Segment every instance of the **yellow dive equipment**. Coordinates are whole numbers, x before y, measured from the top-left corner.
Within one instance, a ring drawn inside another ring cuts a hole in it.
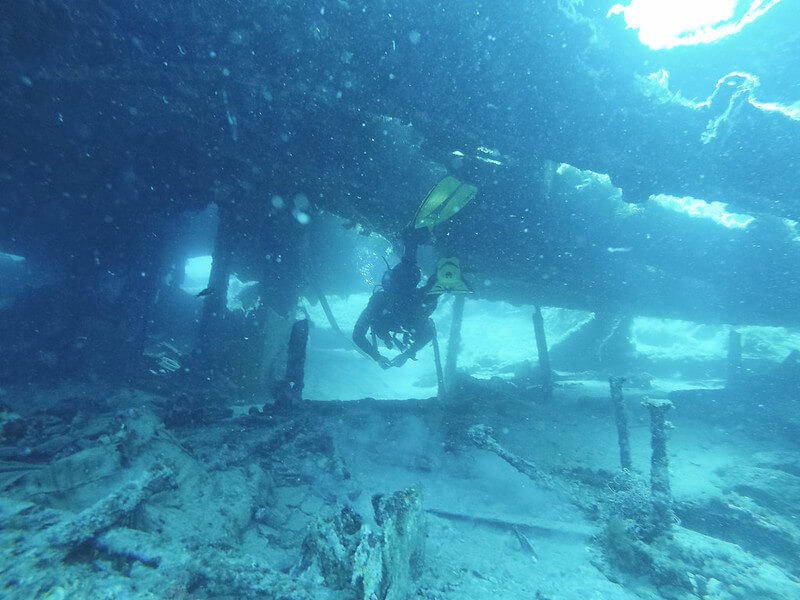
[[[447,176],[436,184],[419,207],[414,220],[414,227],[418,229],[425,227],[431,230],[438,224],[446,220],[459,211],[475,197],[478,191],[476,186],[464,183],[452,176]]]
[[[439,259],[437,270],[437,279],[428,294],[456,293],[471,293],[473,290],[462,278],[459,260],[453,257]]]

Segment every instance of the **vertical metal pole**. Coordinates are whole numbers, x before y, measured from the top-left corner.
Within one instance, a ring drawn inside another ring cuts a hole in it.
[[[742,364],[742,357],[741,334],[731,329],[729,336],[727,358],[727,378],[726,387],[731,388],[738,384],[741,378]]]
[[[448,394],[452,391],[454,384],[457,367],[457,360],[460,349],[461,337],[461,331],[465,301],[465,295],[461,294],[456,296],[453,307],[453,313],[450,330],[447,353],[444,372],[444,381],[446,390]]]
[[[443,400],[446,396],[446,391],[441,360],[437,334],[435,325],[431,320],[431,325],[433,329],[432,343],[434,352],[435,364],[437,376],[437,380],[438,398]]]
[[[544,397],[545,399],[550,400],[552,396],[553,383],[543,319],[540,307],[538,305],[534,307],[533,320],[538,356],[538,360]]]
[[[232,207],[221,203],[218,207],[219,218],[208,285],[213,292],[204,297],[202,312],[200,320],[198,341],[194,352],[200,366],[205,369],[213,369],[221,358],[219,349],[225,346],[223,342],[224,333],[223,324],[226,315],[228,287],[234,247],[235,220]]]
[[[631,470],[632,466],[627,420],[624,405],[624,399],[622,391],[622,386],[625,380],[623,377],[609,377],[611,398],[613,403],[615,420],[618,434],[618,440],[620,455],[621,466],[623,470]]]
[[[292,400],[296,402],[302,400],[302,394],[304,386],[305,365],[307,346],[309,331],[309,321],[307,318],[296,321],[291,330],[288,348],[286,375],[286,380],[291,391]]]
[[[651,419],[651,488],[653,511],[653,521],[656,535],[668,531],[672,526],[673,519],[672,506],[673,502],[669,474],[668,458],[666,448],[667,427],[666,414],[673,406],[669,400],[661,399],[648,399],[644,404],[648,408]]]

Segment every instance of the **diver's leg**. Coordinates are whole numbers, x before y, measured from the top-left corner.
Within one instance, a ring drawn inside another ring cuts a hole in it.
[[[416,328],[412,331],[413,339],[411,344],[408,350],[410,357],[414,357],[418,351],[427,345],[432,340],[435,333],[435,326],[432,319],[426,318],[421,320]]]
[[[407,263],[416,264],[417,258],[417,248],[420,242],[416,232],[419,231],[411,227],[404,230],[401,234],[401,239],[404,245],[404,251],[401,259],[403,263]]]
[[[400,236],[404,246],[404,251],[402,261],[416,264],[417,256],[417,250],[418,246],[425,243],[431,239],[431,232],[425,228],[417,229],[412,226],[408,226],[401,232]]]

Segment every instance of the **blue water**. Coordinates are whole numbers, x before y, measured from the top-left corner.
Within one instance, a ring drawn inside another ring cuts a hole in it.
[[[611,0],[302,1],[5,0],[0,12],[0,598],[310,598],[399,600],[413,598],[794,600],[800,597],[798,362],[800,265],[800,12],[797,0],[729,1],[730,15],[702,30],[718,41],[654,49],[643,43],[653,31],[626,26],[645,1],[613,15]],[[458,294],[442,293],[430,322],[407,306],[425,293],[406,290],[372,313],[362,312],[403,257],[419,264],[420,286],[442,275],[440,258],[458,259],[467,293],[461,321]],[[417,211],[445,176],[477,188],[475,199],[411,238]],[[608,377],[625,377],[623,412],[613,413]],[[652,402],[672,401],[665,449]],[[665,4],[656,26],[676,20],[683,2]],[[369,326],[357,350],[351,335],[369,318]],[[380,316],[399,328],[381,341]],[[631,469],[620,470],[626,444],[632,453]],[[496,446],[475,437],[489,426]],[[546,338],[533,327],[540,306]],[[715,7],[702,1],[692,16]]]

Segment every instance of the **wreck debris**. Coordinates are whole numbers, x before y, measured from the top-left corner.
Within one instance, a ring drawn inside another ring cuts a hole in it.
[[[161,341],[153,348],[144,351],[145,364],[149,365],[148,372],[154,375],[168,375],[180,370],[183,357],[182,353],[173,345],[165,341]]]
[[[595,532],[593,527],[577,522],[571,522],[555,521],[551,519],[540,519],[529,517],[523,521],[513,521],[493,516],[484,516],[460,513],[433,508],[428,508],[426,512],[440,518],[456,522],[463,522],[475,526],[482,526],[495,529],[501,529],[513,533],[516,529],[522,532],[535,533],[550,537],[556,535],[575,539],[584,542],[589,540]]]
[[[424,548],[426,529],[421,493],[414,487],[396,492],[389,496],[378,495],[373,497],[372,501],[376,523],[382,528],[378,547],[369,542],[370,533],[364,535],[354,558],[355,565],[352,582],[363,586],[364,599],[393,600],[402,600],[413,597],[414,582],[421,575],[424,558]]]
[[[603,527],[602,538],[606,549],[628,564],[640,562],[631,559],[639,553],[636,549],[637,545],[643,542],[651,542],[655,536],[654,527],[652,523],[652,495],[646,480],[637,473],[630,471],[620,471],[606,484],[606,494],[603,505]]]
[[[360,535],[363,525],[363,518],[350,507],[343,507],[340,511],[332,516],[320,517],[310,526],[302,545],[302,557],[298,569],[300,573],[314,571],[324,580],[325,585],[333,589],[343,589],[349,585],[353,575],[353,566],[350,559],[355,553],[360,541]]]
[[[311,600],[320,596],[312,592],[313,584],[303,585],[261,561],[245,556],[231,556],[231,552],[225,551],[215,548],[203,548],[192,554],[185,566],[175,567],[175,578],[189,579],[189,584],[178,588],[176,597],[191,598],[196,590],[202,589],[209,597],[246,599],[267,598],[290,598],[294,600]]]
[[[162,552],[158,552],[159,539],[142,531],[115,527],[121,523],[129,521],[134,511],[153,495],[172,486],[174,478],[171,470],[160,465],[148,471],[136,481],[129,482],[78,514],[46,507],[42,505],[0,497],[0,531],[4,530],[13,541],[13,563],[0,571],[10,584],[31,593],[30,597],[43,597],[44,592],[52,587],[53,583],[45,578],[37,581],[20,579],[21,574],[32,565],[46,574],[46,567],[61,565],[70,555],[98,552],[99,556],[114,557],[131,564],[135,562],[154,569],[160,565]],[[89,597],[74,589],[76,597]]]
[[[551,489],[557,487],[554,479],[535,464],[524,459],[510,452],[500,445],[492,436],[492,428],[481,424],[477,424],[469,428],[468,435],[472,442],[479,448],[495,453],[517,470],[542,486]]]
[[[623,395],[622,388],[625,378],[612,376],[609,379],[611,398],[613,403],[615,420],[618,436],[618,441],[620,452],[621,469],[630,471],[632,466],[628,428]]]
[[[670,487],[668,457],[666,450],[667,423],[665,419],[667,411],[674,406],[668,399],[647,399],[643,404],[649,411],[651,422],[651,487],[653,514],[652,519],[656,534],[666,532],[671,528],[673,521],[672,505],[673,501]]]
[[[98,587],[111,597],[127,597],[139,586],[158,598],[185,597],[197,590],[215,597],[253,598],[267,596],[303,599],[315,597],[272,566],[253,559],[261,555],[230,549],[221,541],[230,537],[226,532],[244,530],[251,515],[255,497],[263,504],[269,504],[268,488],[259,477],[260,469],[252,464],[245,474],[234,467],[224,474],[206,473],[146,407],[100,415],[84,422],[73,421],[78,430],[72,434],[85,448],[26,475],[21,481],[13,472],[2,492],[22,497],[45,498],[42,503],[0,496],[0,588],[18,598],[96,597]],[[209,515],[220,515],[230,523],[209,523],[208,527],[183,526],[179,513],[194,514],[202,505]],[[103,426],[95,428],[94,421],[100,419]],[[52,503],[62,506],[58,509],[47,506]],[[83,576],[91,568],[92,577]]]
[[[363,518],[347,506],[332,517],[318,519],[311,527],[303,543],[303,555],[297,574],[301,578],[318,574],[331,589],[355,589],[358,600],[405,600],[413,597],[415,582],[420,576],[424,558],[425,522],[420,492],[414,488],[408,488],[387,496],[377,495],[372,498],[375,521],[379,529],[375,531],[364,522]]]
[[[175,360],[164,356],[159,359],[159,365],[161,368],[161,373],[166,371],[170,372],[174,372],[180,369],[180,364]]]
[[[95,537],[126,517],[151,496],[172,486],[174,477],[170,468],[157,466],[147,472],[139,479],[128,483],[67,521],[61,523],[48,530],[45,537],[48,542],[54,545],[67,546],[77,545]]]
[[[157,547],[156,536],[139,530],[117,527],[107,531],[93,540],[93,544],[95,548],[109,556],[118,557],[131,562],[137,562],[154,569],[160,566],[165,549]]]
[[[513,527],[513,532],[518,540],[522,549],[531,556],[533,562],[537,563],[539,559],[538,554],[535,550],[532,543],[528,537],[523,533],[520,527]]]

